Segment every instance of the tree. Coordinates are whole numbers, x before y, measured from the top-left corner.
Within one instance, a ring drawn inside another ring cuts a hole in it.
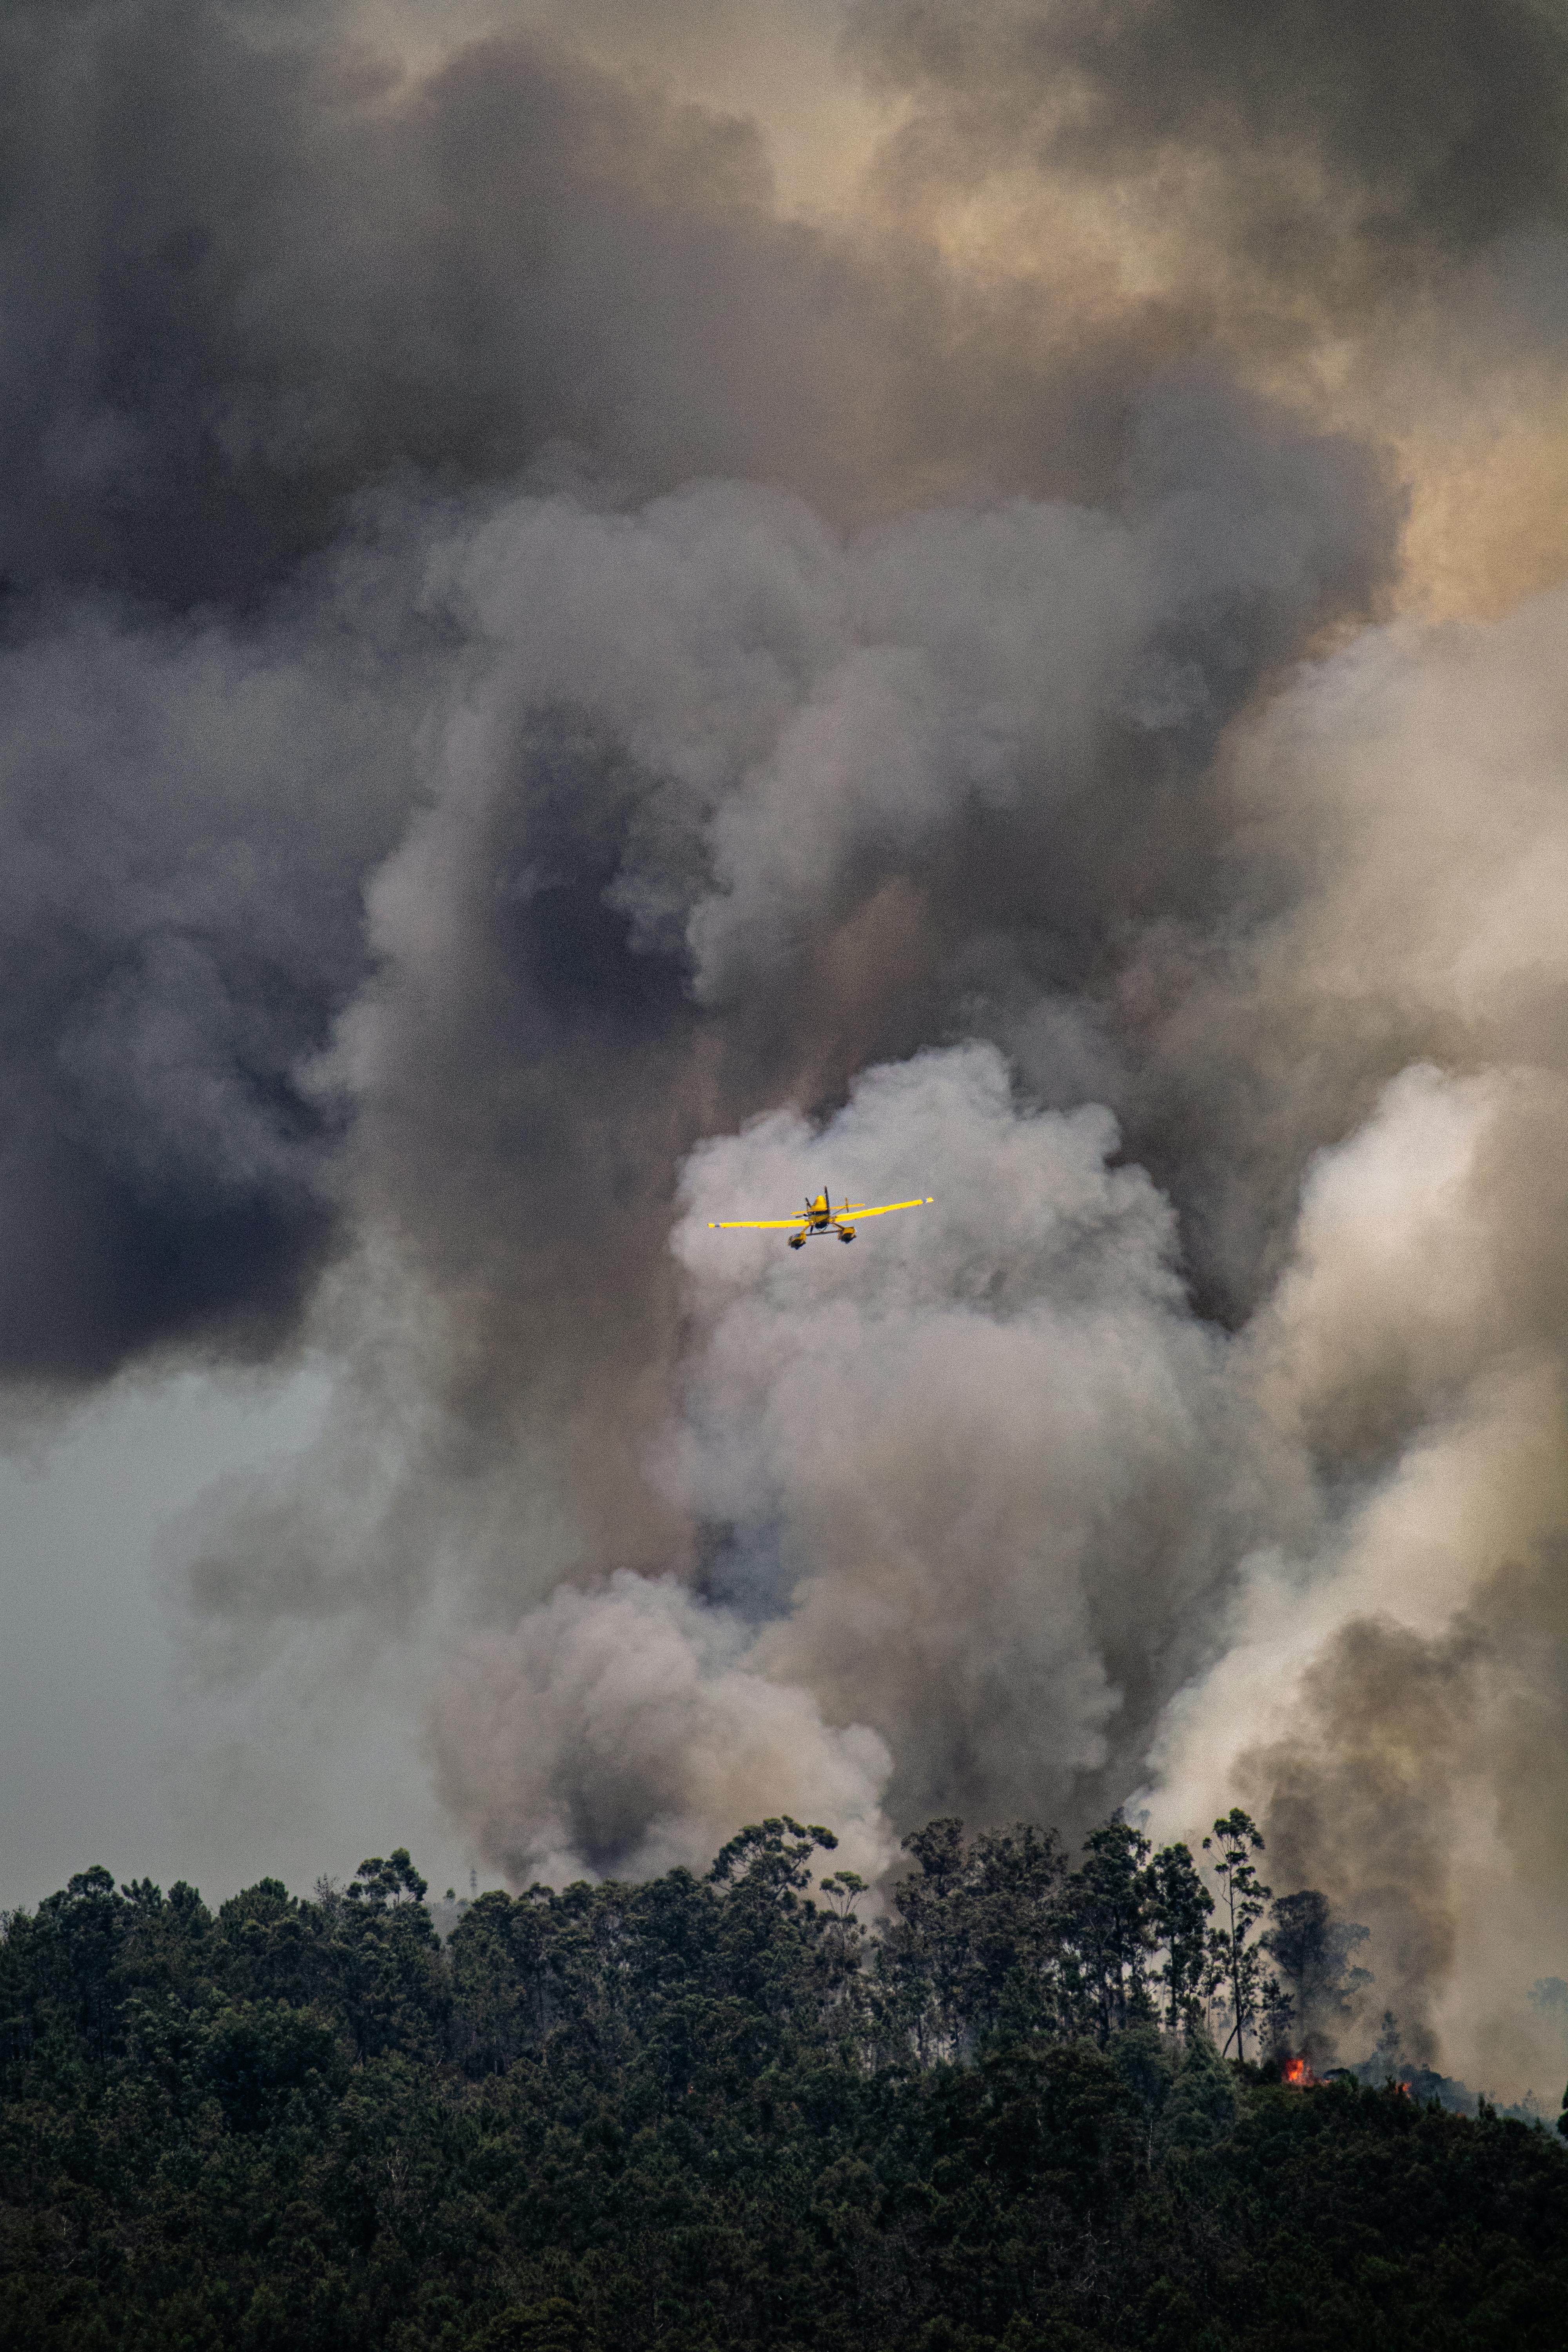
[[[516,1899],[500,1890],[489,1890],[467,1906],[447,1944],[447,1958],[453,1992],[453,2049],[467,2071],[475,2074],[503,2074],[524,2051],[540,2046],[554,2016],[555,1973],[551,1965],[552,1894],[536,1887]]]
[[[964,1903],[967,1914],[968,2012],[971,2033],[980,2040],[992,2033],[1057,2036],[1062,2028],[1063,1884],[1067,1874],[1066,1857],[1056,1833],[1019,1822],[1009,1830],[978,1835],[972,1850]]]
[[[1235,1807],[1227,1816],[1215,1820],[1212,1837],[1203,1839],[1204,1851],[1217,1843],[1218,1854],[1212,1867],[1221,1883],[1226,1924],[1210,1936],[1217,1981],[1229,1990],[1234,2022],[1221,2051],[1225,2055],[1234,2040],[1237,2057],[1245,2058],[1245,2034],[1257,2018],[1262,1967],[1258,1947],[1247,1938],[1271,1898],[1271,1890],[1259,1883],[1251,1856],[1264,1850],[1265,1841],[1248,1814]]]
[[[1063,1897],[1065,1937],[1077,1957],[1080,1992],[1090,2030],[1103,2045],[1110,2034],[1151,2011],[1144,1983],[1152,1946],[1149,1889],[1144,1872],[1151,1843],[1118,1815],[1085,1841],[1086,1862],[1068,1881]]]
[[[1055,1834],[1024,1823],[964,1843],[962,1822],[944,1816],[903,1841],[919,1869],[889,1889],[891,1916],[874,1950],[874,2010],[883,2047],[912,2053],[921,2064],[970,2055],[993,2035],[1055,2034],[1061,2021],[1065,1859]]]
[[[1167,1957],[1155,1979],[1165,1988],[1165,2024],[1171,2032],[1192,2031],[1200,2022],[1209,1920],[1214,1909],[1214,1897],[1199,1875],[1189,1849],[1183,1843],[1159,1850],[1149,1865],[1146,1881],[1150,1916],[1154,1936]]]
[[[827,1916],[833,1923],[832,1948],[837,1975],[841,1985],[857,1979],[860,1968],[865,1930],[865,1924],[855,1915],[859,1899],[870,1891],[866,1882],[854,1871],[843,1869],[819,1881],[819,1891],[827,1902]]]
[[[892,2048],[903,2044],[922,2065],[955,2053],[964,2035],[969,2013],[968,1988],[973,1956],[969,1906],[965,1899],[972,1861],[959,1817],[940,1817],[901,1840],[902,1849],[917,1865],[915,1871],[889,1888],[891,1916],[876,1952],[879,2019]]]
[[[1328,1899],[1318,1890],[1307,1889],[1274,1899],[1271,1926],[1259,1938],[1261,1947],[1275,1961],[1291,1997],[1298,2035],[1303,2047],[1331,2041],[1333,2026],[1349,2014],[1351,1992],[1371,1979],[1369,1971],[1351,1965],[1351,1955],[1370,1932],[1363,1927],[1332,1921]]]
[[[820,2026],[832,1965],[821,1944],[825,1917],[801,1897],[811,1882],[815,1851],[835,1851],[837,1838],[822,1825],[804,1825],[787,1815],[749,1825],[721,1848],[709,1874],[710,1884],[722,1891],[717,1909],[716,1962],[732,1988],[777,2020],[790,2019]]]
[[[837,1848],[837,1836],[821,1825],[804,1826],[791,1817],[773,1817],[742,1829],[721,1848],[709,1873],[710,1883],[763,1894],[787,1908],[793,1907],[795,1896],[810,1884],[810,1866],[814,1847],[831,1852]]]
[[[426,1884],[415,1869],[406,1849],[395,1849],[388,1858],[372,1857],[360,1865],[331,1925],[322,1962],[336,1981],[357,2051],[365,2058],[392,2048],[424,2052],[444,2031],[448,2000],[448,1979],[438,1938],[425,1904]]]
[[[65,1891],[47,1897],[31,1925],[43,1968],[38,1973],[54,1996],[51,2005],[62,2024],[79,2034],[89,2058],[100,2066],[108,2060],[118,2021],[122,1937],[129,1906],[106,1867],[96,1865],[69,1878]]]
[[[363,1861],[347,1890],[347,1900],[369,1908],[389,1909],[407,1904],[423,1904],[427,1893],[427,1884],[413,1866],[407,1849],[397,1848],[386,1861],[375,1856]],[[276,1887],[280,1895],[285,1892],[275,1881],[263,1881],[263,1886]]]
[[[1260,2041],[1273,2057],[1281,2058],[1288,2053],[1290,2030],[1295,2006],[1292,1996],[1282,1988],[1275,1977],[1270,1976],[1263,1982],[1259,2000],[1261,2019]]]

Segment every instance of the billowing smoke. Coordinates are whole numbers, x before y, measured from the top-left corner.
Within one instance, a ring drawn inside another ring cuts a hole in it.
[[[523,6],[24,5],[0,29],[8,176],[0,230],[4,1067],[0,1357],[20,1414],[139,1367],[330,1355],[339,1400],[311,1455],[214,1498],[186,1537],[186,1591],[205,1654],[234,1676],[305,1643],[424,1645],[437,1783],[482,1853],[514,1878],[695,1863],[762,1810],[829,1822],[868,1874],[929,1814],[1084,1823],[1131,1800],[1178,1836],[1239,1800],[1265,1820],[1276,1886],[1314,1885],[1373,1931],[1363,1953],[1414,2053],[1522,2078],[1532,2062],[1523,1993],[1563,1971],[1561,1714],[1568,1155],[1564,603],[1535,500],[1514,545],[1477,492],[1560,442],[1565,51],[1557,18],[1520,0],[1276,8],[878,0],[776,12],[846,146],[820,205],[802,200],[803,134],[742,7],[683,10],[658,86],[634,11]],[[841,1248],[710,1232],[720,1215],[785,1215],[825,1181],[837,1197],[932,1199]]]

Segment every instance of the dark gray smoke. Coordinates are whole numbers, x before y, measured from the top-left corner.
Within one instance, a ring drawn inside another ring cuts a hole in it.
[[[1547,365],[1562,204],[1562,28],[1532,8],[854,5],[846,26],[888,110],[861,202],[811,217],[776,199],[767,127],[616,68],[615,23],[531,9],[426,22],[407,59],[368,11],[91,1],[11,9],[0,29],[6,169],[0,231],[4,1071],[0,1355],[23,1403],[144,1364],[277,1357],[311,1335],[348,1367],[316,1454],[216,1506],[192,1535],[189,1594],[231,1664],[292,1624],[438,1628],[434,1761],[448,1802],[506,1871],[658,1868],[779,1804],[844,1827],[855,1867],[932,1811],[1087,1820],[1147,1782],[1182,1835],[1239,1790],[1266,1809],[1295,1871],[1381,1937],[1379,1997],[1436,1986],[1410,2032],[1476,2034],[1439,1988],[1477,1981],[1463,1846],[1514,1724],[1555,1685],[1513,1664],[1482,1603],[1505,1575],[1548,1612],[1565,1514],[1549,1467],[1563,1373],[1560,599],[1466,634],[1398,619],[1418,434],[1523,395],[1476,332],[1484,273],[1511,292],[1506,367]],[[706,1221],[785,1211],[819,1181],[936,1202],[802,1263]],[[1557,1845],[1524,1807],[1500,1864],[1542,1942],[1556,1930]],[[1433,420],[1420,405],[1421,301],[1445,289],[1454,325]],[[1446,1709],[1478,1727],[1443,1759]]]
[[[6,293],[0,419],[5,577],[18,590],[63,580],[121,583],[174,604],[247,602],[343,530],[364,487],[415,477],[447,492],[541,470],[643,495],[711,473],[784,481],[837,514],[901,506],[932,484],[1099,489],[1116,477],[1142,373],[1194,345],[1195,327],[1140,314],[1094,325],[1031,319],[1023,305],[968,284],[917,243],[780,221],[771,210],[768,159],[754,127],[636,89],[528,31],[453,46],[447,61],[417,77],[358,43],[353,7],[218,6],[216,0],[83,0],[67,8],[17,0],[0,29],[7,179],[0,257]]]
[[[848,14],[855,52],[913,105],[890,159],[900,175],[984,178],[1026,163],[1167,203],[1175,189],[1213,246],[1261,266],[1287,303],[1353,300],[1433,269],[1447,273],[1507,232],[1561,224],[1566,198],[1568,34],[1557,10],[1522,0],[1268,0],[1240,11],[1219,0],[1143,0],[1116,7],[1099,0],[1005,0],[977,9],[955,0],[853,0]]]
[[[297,1075],[365,971],[358,892],[395,835],[411,791],[408,583],[395,557],[370,558],[349,583],[300,564],[349,530],[366,495],[457,499],[539,470],[624,497],[713,472],[785,479],[837,512],[900,504],[930,478],[1090,487],[1113,482],[1141,427],[1137,326],[1048,351],[1016,307],[981,296],[917,247],[783,225],[768,214],[766,164],[752,130],[636,94],[562,52],[521,37],[475,46],[417,83],[351,45],[353,17],[104,4],[9,10],[0,37],[7,157],[0,406],[0,575],[8,585],[6,823],[26,835],[9,856],[5,1359],[19,1377],[88,1379],[165,1339],[265,1349],[288,1333],[338,1230],[321,1171],[331,1123]],[[1355,600],[1384,551],[1331,519],[1306,575],[1258,608],[1184,619],[1208,633],[1200,734],[1324,600]],[[580,824],[582,792],[563,777],[554,824],[575,878],[539,899],[544,992],[568,991],[577,909],[616,867],[618,786]],[[604,1013],[682,982],[624,953],[616,916],[600,910],[580,951]],[[571,740],[582,723],[565,709],[527,722]]]
[[[10,642],[0,649],[0,923],[5,978],[0,1358],[13,1381],[47,1387],[100,1379],[122,1362],[174,1344],[249,1359],[286,1340],[334,1243],[335,1214],[323,1174],[341,1138],[335,1118],[302,1087],[300,1070],[364,972],[361,895],[366,866],[396,840],[409,797],[409,711],[376,645],[333,643],[331,590],[242,626],[215,611],[177,622],[103,596],[15,614]]]

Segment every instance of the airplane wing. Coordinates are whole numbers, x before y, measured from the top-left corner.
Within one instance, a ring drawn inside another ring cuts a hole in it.
[[[774,1220],[751,1220],[709,1221],[708,1230],[760,1229],[783,1229],[810,1222],[809,1216],[804,1212],[793,1217]]]
[[[837,1213],[847,1216],[860,1216],[887,1213],[913,1206],[933,1204],[932,1196],[922,1199],[915,1199],[900,1202],[870,1206],[863,1204],[849,1204]]]

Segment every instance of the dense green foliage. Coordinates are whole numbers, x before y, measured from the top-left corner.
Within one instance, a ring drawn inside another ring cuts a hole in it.
[[[1568,2322],[1568,2153],[1552,2135],[1484,2112],[1474,2121],[1345,2080],[1300,2094],[1224,2056],[1207,2029],[1216,1995],[1258,1977],[1226,1896],[1220,1930],[1185,1849],[1150,1850],[1121,1822],[1091,1837],[1075,1871],[1050,1837],[1031,1829],[968,1843],[946,1822],[909,1842],[915,1866],[875,1936],[857,1924],[858,1883],[847,1873],[805,1894],[825,1835],[776,1821],[732,1840],[709,1876],[481,1896],[442,1947],[406,1854],[364,1864],[351,1888],[300,1902],[268,1880],[210,1913],[189,1887],[123,1886],[96,1869],[8,1925],[0,1953],[0,2343],[35,2352],[465,2352],[781,2347],[1026,2352],[1247,2347],[1560,2347]],[[1286,1974],[1324,1965],[1312,1907],[1297,1897],[1280,1933]],[[1253,1849],[1232,1820],[1229,1850],[1239,1907]]]

